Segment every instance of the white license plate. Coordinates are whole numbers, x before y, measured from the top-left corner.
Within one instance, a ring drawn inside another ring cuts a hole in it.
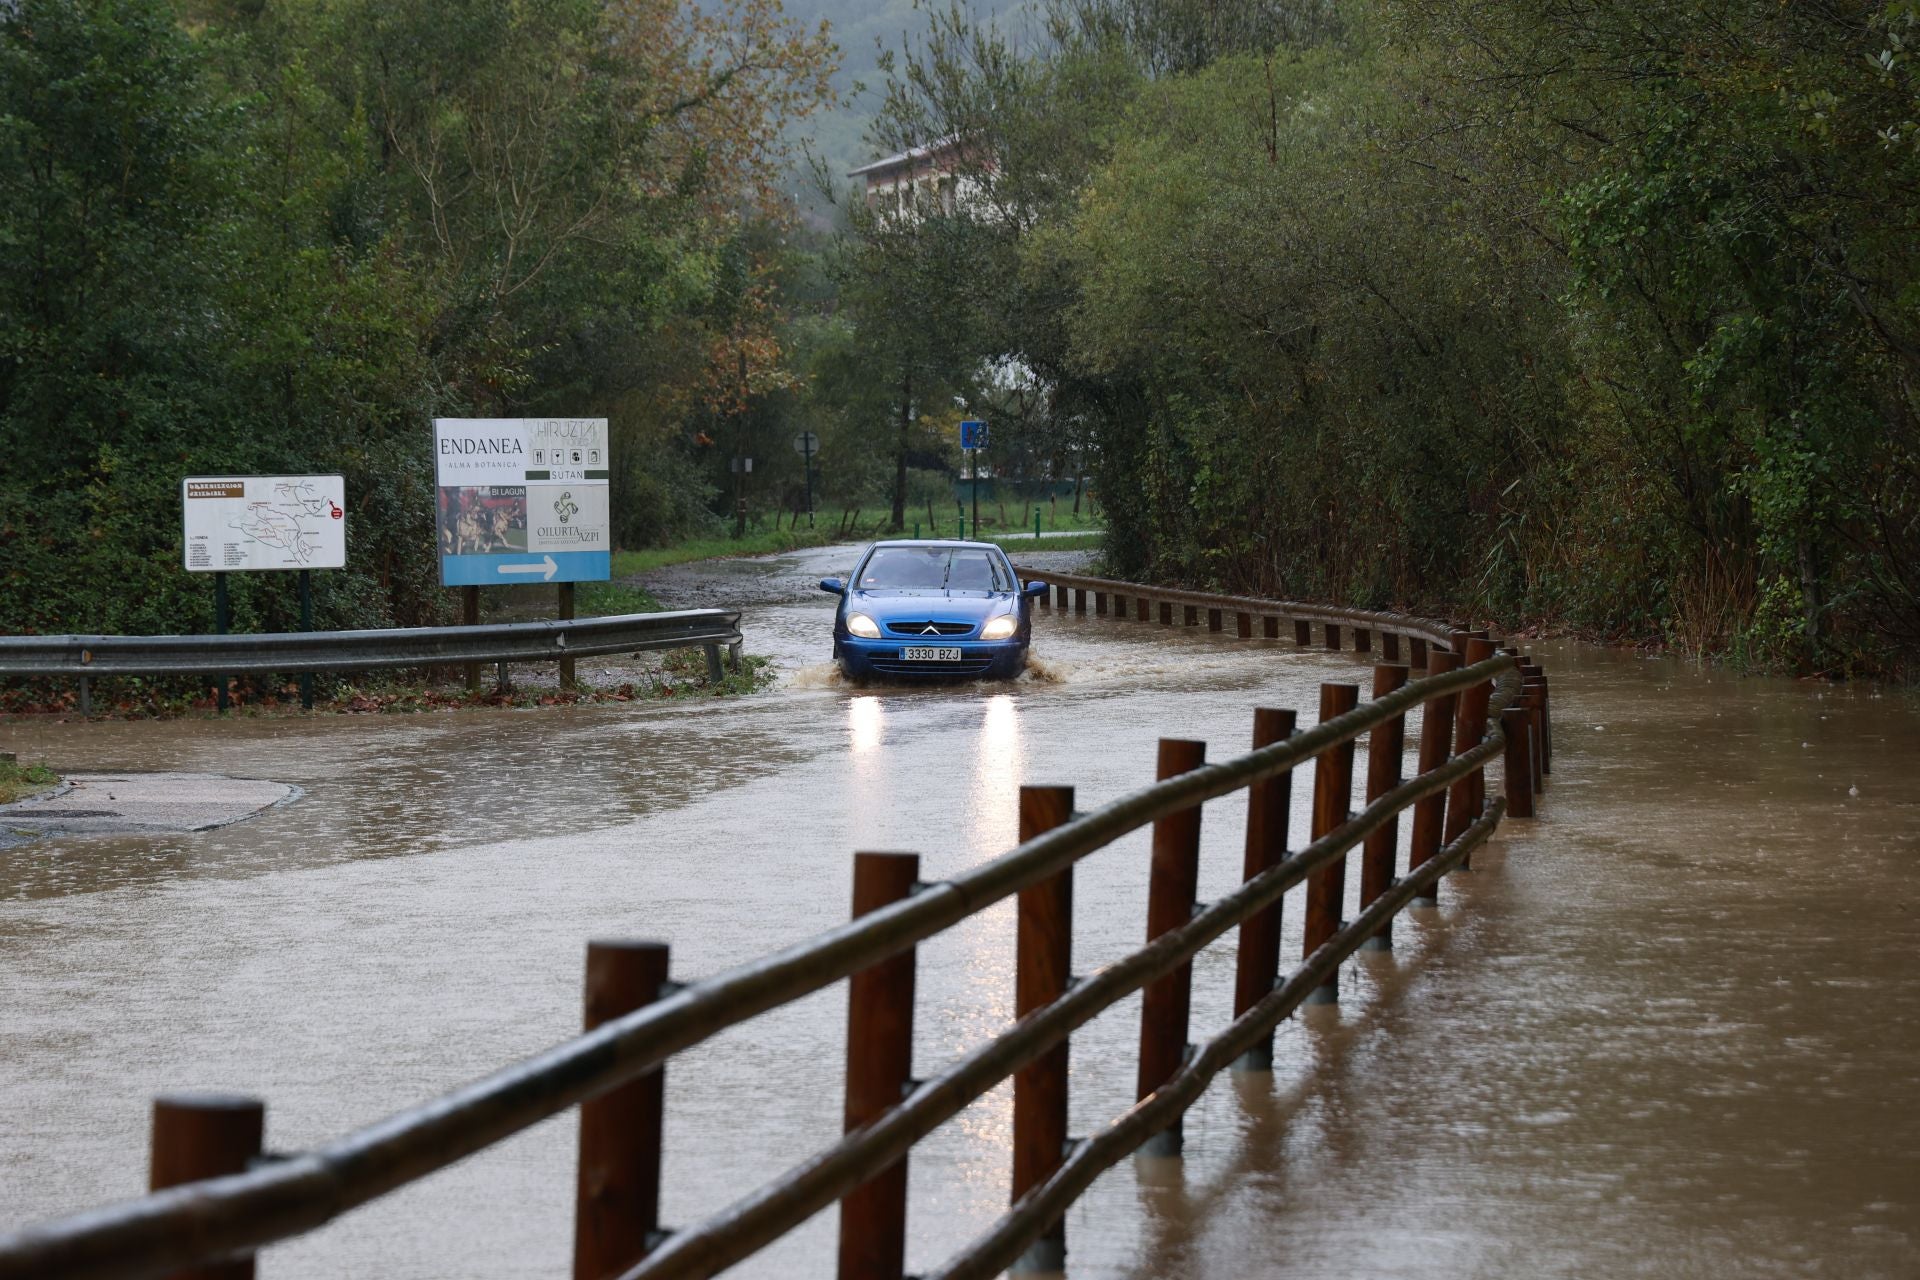
[[[962,659],[962,650],[955,647],[906,647],[901,650],[901,660],[912,661],[955,662]]]

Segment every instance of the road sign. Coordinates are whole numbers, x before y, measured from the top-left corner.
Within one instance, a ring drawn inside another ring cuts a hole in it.
[[[344,480],[340,475],[302,476],[192,477],[182,481],[183,565],[190,572],[301,570],[344,567],[346,556]]]
[[[748,458],[735,457],[730,460],[730,473],[741,473],[752,474],[754,459]]]
[[[437,523],[442,583],[447,586],[607,580],[610,576],[609,446],[606,419],[435,419]]]
[[[816,433],[804,432],[793,436],[793,451],[809,457],[819,451],[819,438]]]
[[[960,444],[964,450],[976,450],[986,446],[988,433],[987,422],[980,420],[963,420],[960,424]]]

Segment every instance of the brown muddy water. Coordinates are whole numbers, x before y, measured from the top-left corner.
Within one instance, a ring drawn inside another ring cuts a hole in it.
[[[1086,808],[1147,782],[1157,735],[1204,737],[1215,759],[1242,749],[1256,704],[1314,708],[1319,681],[1363,678],[1350,658],[1134,624],[1042,614],[1039,676],[1007,685],[915,690],[842,687],[823,667],[830,600],[807,585],[851,558],[831,550],[718,569],[704,587],[748,602],[748,644],[789,671],[774,693],[719,703],[306,720],[0,726],[0,747],[76,769],[206,770],[294,783],[305,798],[242,825],[188,836],[65,838],[0,852],[0,1231],[142,1190],[148,1097],[179,1088],[246,1090],[268,1098],[268,1145],[297,1150],[389,1114],[568,1036],[577,1026],[584,939],[615,934],[669,939],[679,977],[706,975],[843,920],[854,848],[914,848],[932,880],[1014,844],[1019,784],[1074,783]],[[1509,822],[1492,847],[1396,930],[1397,952],[1356,958],[1341,1004],[1282,1025],[1273,1073],[1221,1080],[1187,1118],[1185,1161],[1133,1161],[1108,1174],[1068,1215],[1071,1277],[1917,1277],[1920,1261],[1920,712],[1906,695],[1726,676],[1667,661],[1559,645],[1544,648],[1556,695],[1555,772],[1538,822]],[[516,1277],[562,1274],[567,1266],[575,1125],[569,1114],[264,1256],[263,1276]],[[759,1019],[677,1059],[670,1069],[664,1217],[672,1225],[712,1212],[837,1134],[844,989]],[[911,1163],[910,1270],[936,1265],[991,1221],[1005,1203],[1010,1099],[1003,1089],[936,1134]],[[1005,1026],[1011,1011],[1012,908],[1005,903],[922,948],[917,1065],[924,1072]],[[1119,957],[1143,937],[1146,845],[1138,838],[1093,857],[1076,876],[1076,968]],[[1102,1125],[1131,1102],[1138,1002],[1128,1002],[1074,1039],[1073,1132]],[[832,1211],[736,1272],[770,1278],[831,1272]],[[1240,805],[1224,799],[1206,811],[1202,897],[1229,889],[1240,868]],[[1230,939],[1195,963],[1195,1039],[1227,1021],[1233,957]]]

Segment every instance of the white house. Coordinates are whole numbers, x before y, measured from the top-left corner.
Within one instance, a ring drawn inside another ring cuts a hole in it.
[[[971,194],[976,183],[964,174],[969,158],[958,139],[950,137],[923,147],[917,147],[883,158],[851,171],[848,176],[864,179],[867,207],[885,212],[905,212],[917,207],[953,211],[960,200]]]

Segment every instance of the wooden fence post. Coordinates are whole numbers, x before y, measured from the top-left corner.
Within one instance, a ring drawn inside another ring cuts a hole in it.
[[[1248,809],[1242,881],[1250,881],[1276,865],[1286,856],[1292,773],[1291,769],[1248,787]],[[1280,946],[1281,901],[1245,920],[1238,932],[1234,1018],[1239,1017],[1273,990],[1277,977]],[[1296,729],[1296,713],[1289,709],[1257,708],[1255,714],[1252,746],[1255,751],[1288,739]],[[1232,1065],[1234,1071],[1266,1071],[1272,1067],[1272,1034],[1250,1048]]]
[[[149,1190],[157,1191],[198,1181],[244,1172],[263,1149],[264,1102],[253,1097],[217,1094],[178,1094],[155,1097],[152,1110],[150,1149]],[[183,1269],[170,1273],[168,1280],[251,1280],[256,1271],[253,1256]]]
[[[1207,620],[1208,630],[1213,633],[1220,633],[1223,629],[1223,611],[1218,608],[1208,607],[1207,612]]]
[[[1540,692],[1541,709],[1540,724],[1540,750],[1542,774],[1551,774],[1551,747],[1552,739],[1547,677],[1543,667],[1528,660],[1521,668],[1523,680],[1535,682]]]
[[[1311,839],[1316,841],[1345,823],[1350,808],[1355,744],[1351,739],[1323,751],[1315,760]],[[1305,911],[1302,955],[1307,958],[1338,931],[1344,892],[1345,855],[1310,874]],[[1359,686],[1339,683],[1322,683],[1318,721],[1323,724],[1357,707]],[[1330,1003],[1338,1000],[1337,974],[1310,995],[1307,1004]]]
[[[1342,646],[1341,628],[1338,624],[1329,622],[1324,625],[1324,646],[1326,650],[1336,652],[1341,650]]]
[[[1251,639],[1253,634],[1252,621],[1252,615],[1244,611],[1238,611],[1236,615],[1236,634],[1239,639]]]
[[[1404,748],[1404,713],[1376,726],[1370,733],[1365,797],[1370,805],[1400,783]],[[1399,819],[1397,814],[1365,840],[1362,861],[1360,904],[1362,911],[1391,886],[1397,854]],[[1376,664],[1371,696],[1377,701],[1405,685],[1411,672],[1404,665]],[[1391,920],[1378,933],[1361,945],[1367,950],[1391,950]]]
[[[664,1065],[580,1105],[573,1276],[578,1280],[599,1280],[622,1273],[643,1258],[655,1242],[658,1227],[663,1123]],[[588,1031],[658,1000],[668,979],[670,954],[667,944],[653,941],[593,940],[587,946],[583,1026]]]
[[[1506,739],[1504,753],[1504,791],[1507,802],[1507,816],[1513,818],[1532,818],[1534,814],[1533,789],[1531,775],[1531,714],[1525,706],[1508,706],[1501,714],[1501,727]]]
[[[850,1134],[899,1104],[910,1078],[916,953],[911,948],[852,975],[849,980],[846,1091],[843,1129]],[[904,1269],[907,1176],[906,1157],[849,1193],[841,1202],[838,1280],[902,1280]],[[855,855],[852,916],[858,918],[909,896],[918,878],[919,858],[915,854],[862,852]]]
[[[1157,821],[1153,827],[1146,941],[1150,942],[1191,919],[1197,891],[1201,812],[1199,805]],[[1186,1054],[1192,969],[1190,962],[1143,988],[1137,1099],[1147,1098],[1180,1069]],[[1206,759],[1204,742],[1162,738],[1159,744],[1157,779],[1165,780],[1201,767]],[[1140,1155],[1179,1156],[1182,1144],[1182,1123],[1179,1119],[1140,1147]]]
[[[1299,646],[1305,647],[1311,645],[1311,623],[1304,619],[1294,619],[1295,642]]]
[[[1485,801],[1483,770],[1477,770],[1453,783],[1450,787],[1442,843],[1451,843],[1479,817]],[[1486,734],[1492,685],[1490,679],[1466,690],[1459,695],[1453,754],[1460,755],[1476,747]],[[1463,665],[1470,666],[1496,656],[1497,648],[1489,638],[1470,635],[1464,639]],[[1458,869],[1469,869],[1469,860],[1463,858]]]
[[[1413,672],[1423,672],[1428,669],[1429,657],[1429,644],[1423,637],[1413,636],[1409,638],[1409,651],[1408,664]]]
[[[1536,793],[1544,792],[1545,764],[1545,714],[1544,691],[1538,677],[1522,679],[1522,705],[1527,707],[1532,717],[1531,744],[1532,748],[1534,789]]]
[[[1017,1203],[1023,1195],[1049,1177],[1063,1161],[1068,1134],[1069,1044],[1064,1040],[1014,1075],[1012,1201]],[[1059,999],[1067,991],[1071,969],[1072,866],[1018,894],[1015,1015],[1018,1019]],[[1074,788],[1024,786],[1019,793],[1019,839],[1022,843],[1071,820]],[[1009,1270],[1011,1274],[1058,1272],[1064,1268],[1066,1255],[1064,1217],[1050,1226]]]
[[[1389,663],[1399,663],[1401,659],[1401,638],[1398,633],[1389,630],[1382,632],[1382,658]]]
[[[1368,653],[1372,652],[1371,631],[1365,628],[1354,628],[1354,652],[1359,653]]]
[[[1422,728],[1418,761],[1420,773],[1426,774],[1444,765],[1449,760],[1457,696],[1451,693],[1425,701],[1422,711]],[[1409,861],[1410,873],[1436,854],[1440,847],[1447,793],[1443,789],[1416,802],[1411,830]],[[1427,674],[1436,675],[1457,670],[1461,663],[1460,655],[1444,651],[1429,651]],[[1437,885],[1414,899],[1415,905],[1432,905],[1437,902]]]
[[[1262,637],[1266,639],[1275,640],[1279,639],[1279,631],[1280,619],[1273,615],[1265,615],[1262,619]]]

